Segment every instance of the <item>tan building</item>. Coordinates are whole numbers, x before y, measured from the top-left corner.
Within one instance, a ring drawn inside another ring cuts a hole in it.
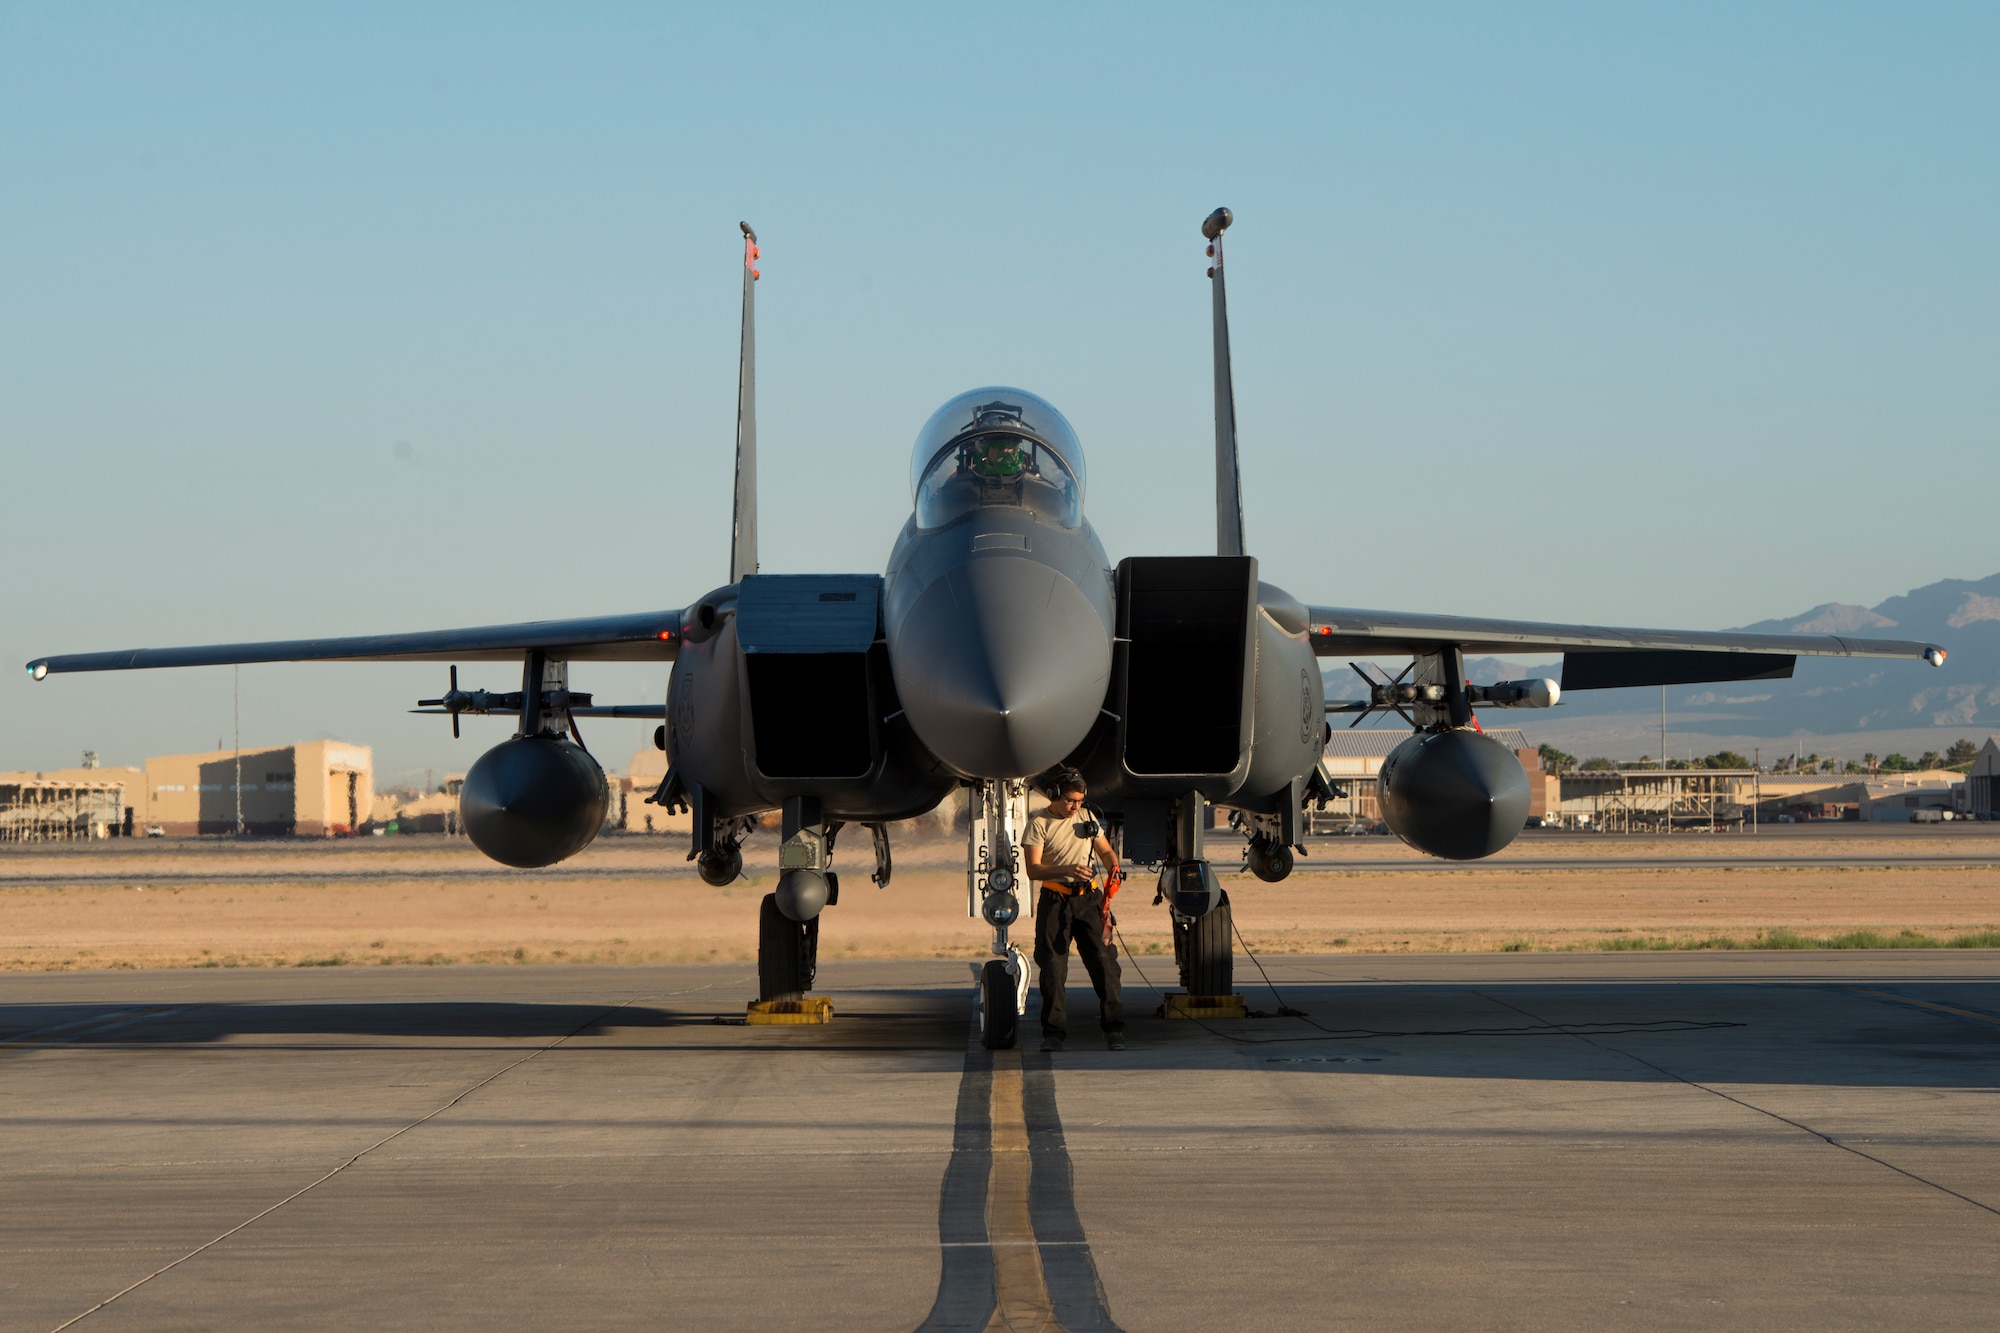
[[[440,789],[411,798],[405,790],[394,789],[374,796],[371,808],[371,820],[374,834],[444,833],[455,836],[463,832],[459,812],[460,794],[464,780],[464,774],[449,774]]]
[[[371,748],[334,741],[311,741],[276,748],[244,749],[240,755],[242,818],[245,832],[263,835],[346,836],[365,829],[373,806]],[[236,832],[238,752],[220,751],[148,758],[138,792],[127,789],[127,800],[134,808],[135,832],[144,833],[156,828],[169,837]]]
[[[132,834],[133,830],[129,795],[143,786],[143,773],[135,768],[90,767],[30,772],[0,773],[0,842],[88,840]]]
[[[1965,776],[1946,770],[1934,770],[1892,775],[1882,775],[1863,784],[1859,818],[1876,822],[1911,822],[1917,820],[1919,811],[1954,812],[1957,801],[1956,789],[1964,784]]]
[[[1617,833],[1669,833],[1676,829],[1713,830],[1748,826],[1755,821],[1759,775],[1754,769],[1649,768],[1645,769],[1577,769],[1560,776],[1558,802],[1552,809],[1552,821],[1563,827]]]
[[[1765,818],[1786,816],[1805,821],[1842,819],[1872,822],[1910,822],[1921,811],[1962,809],[1964,799],[1959,790],[1967,784],[1964,776],[1946,769],[1837,778],[1832,775],[1761,776],[1758,781]]]

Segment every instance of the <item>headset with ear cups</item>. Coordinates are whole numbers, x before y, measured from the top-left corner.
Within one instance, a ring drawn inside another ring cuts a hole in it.
[[[1056,774],[1052,787],[1052,795],[1059,797],[1073,790],[1078,792],[1086,798],[1079,810],[1093,816],[1097,813],[1087,805],[1088,787],[1080,772],[1073,768],[1063,768]],[[1073,827],[1075,835],[1088,841],[1097,838],[1102,832],[1101,823],[1095,818],[1085,818],[1078,821]]]

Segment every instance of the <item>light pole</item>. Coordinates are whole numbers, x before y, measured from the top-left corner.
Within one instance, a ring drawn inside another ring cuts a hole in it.
[[[1659,766],[1662,774],[1661,787],[1666,802],[1663,823],[1663,832],[1671,834],[1672,795],[1666,776],[1666,771],[1668,767],[1666,741],[1666,686],[1662,684],[1660,694],[1660,752]]]
[[[232,697],[234,761],[235,773],[234,789],[235,797],[235,832],[237,837],[243,837],[245,830],[242,802],[242,780],[240,737],[240,665],[233,666]]]

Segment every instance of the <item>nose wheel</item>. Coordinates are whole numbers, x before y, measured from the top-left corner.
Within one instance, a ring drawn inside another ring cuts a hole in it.
[[[1019,1020],[1025,1008],[1027,981],[1026,959],[1017,948],[1010,946],[1007,957],[991,959],[979,968],[979,1006],[981,1045],[989,1050],[1010,1049],[1017,1043]]]
[[[1021,891],[1030,887],[1022,883],[1020,862],[1015,843],[1016,831],[1026,820],[1027,789],[1019,780],[992,780],[973,784],[969,794],[968,900],[971,914],[984,919],[992,929],[991,950],[995,957],[973,968],[977,977],[981,1044],[988,1049],[1007,1049],[1017,1044],[1019,1019],[1025,1009],[1029,980],[1029,962],[1021,950],[1010,942],[1009,930],[1021,915]]]

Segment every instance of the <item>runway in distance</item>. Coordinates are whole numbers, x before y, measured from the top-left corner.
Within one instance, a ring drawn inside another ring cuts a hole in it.
[[[544,867],[581,851],[603,826],[609,789],[574,719],[654,716],[670,770],[652,801],[693,815],[692,857],[708,883],[725,885],[741,874],[741,843],[758,813],[781,811],[780,881],[760,906],[759,998],[798,998],[812,985],[822,909],[838,902],[835,838],[850,823],[871,831],[877,884],[892,870],[886,823],[928,813],[956,788],[968,790],[968,905],[992,927],[992,956],[980,976],[984,1042],[1012,1046],[1030,976],[1008,932],[1021,913],[1019,836],[1031,791],[1060,768],[1075,768],[1090,784],[1088,822],[1101,821],[1128,863],[1158,867],[1185,986],[1196,995],[1230,991],[1230,913],[1205,848],[1208,807],[1228,806],[1251,871],[1268,882],[1289,874],[1308,805],[1333,794],[1320,761],[1332,714],[1398,713],[1413,732],[1381,765],[1378,790],[1385,822],[1405,843],[1441,858],[1474,859],[1501,850],[1521,831],[1530,802],[1526,776],[1513,755],[1477,728],[1476,709],[1552,706],[1564,691],[1789,677],[1799,654],[1944,661],[1936,644],[1842,637],[1665,631],[1453,617],[1311,605],[1260,579],[1243,525],[1223,257],[1227,208],[1202,222],[1212,294],[1217,552],[1211,556],[1128,556],[1113,565],[1085,515],[1087,472],[1081,441],[1053,405],[1017,387],[979,387],[950,398],[920,429],[911,460],[912,509],[881,574],[783,575],[758,571],[754,299],[760,243],[745,222],[736,473],[729,583],[676,610],[375,636],[59,655],[30,661],[31,674],[310,660],[450,661],[451,689],[423,705],[441,714],[517,714],[518,731],[472,764],[461,794],[462,825],[482,852],[512,867]],[[569,686],[571,662],[671,660],[664,704],[603,705]],[[1465,654],[1518,650],[1563,654],[1562,680],[1469,682]],[[1318,659],[1410,658],[1395,678],[1364,672],[1366,698],[1328,704]],[[520,661],[518,691],[460,690],[456,662]]]

